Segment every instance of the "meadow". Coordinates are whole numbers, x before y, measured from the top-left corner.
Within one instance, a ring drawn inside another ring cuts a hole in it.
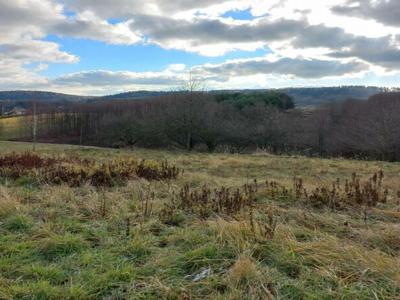
[[[130,150],[43,144],[37,144],[34,154],[30,143],[0,142],[0,299],[400,299],[400,163],[335,159],[306,158],[301,156],[276,156],[265,153],[243,154],[210,154],[193,152],[134,149]],[[26,157],[32,162],[27,168]]]

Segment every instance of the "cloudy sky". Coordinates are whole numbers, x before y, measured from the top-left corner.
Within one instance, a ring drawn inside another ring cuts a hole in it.
[[[173,89],[183,85],[190,76],[201,80],[204,86],[209,89],[242,88],[273,88],[295,86],[359,85],[400,86],[400,0],[174,0],[0,0],[0,90],[23,89],[45,90],[86,95],[99,95],[141,89],[150,90]]]

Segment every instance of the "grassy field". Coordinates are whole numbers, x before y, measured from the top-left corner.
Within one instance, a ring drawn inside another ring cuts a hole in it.
[[[110,187],[95,187],[89,184],[76,187],[48,184],[24,177],[14,180],[2,178],[0,188],[0,299],[400,299],[400,205],[397,193],[400,188],[400,163],[353,161],[338,159],[315,159],[300,157],[273,156],[261,153],[251,155],[207,154],[143,150],[121,150],[42,144],[37,146],[37,153],[44,157],[60,156],[94,160],[99,163],[111,160],[144,159],[152,161],[165,161],[184,170],[176,180],[152,181],[138,178]],[[316,188],[328,187],[339,178],[342,183],[355,172],[360,180],[366,180],[379,170],[384,172],[383,186],[386,202],[371,206],[349,205],[339,208],[307,201],[301,196],[294,196],[293,178],[301,178],[303,187],[310,191]],[[234,191],[246,184],[253,187],[252,199],[233,213],[209,211],[204,212],[203,206],[180,207],[177,202],[188,197],[184,193],[185,188],[196,191],[229,188]],[[0,155],[31,150],[32,144],[0,142]],[[278,183],[278,188],[271,188],[265,181]]]
[[[0,138],[5,140],[10,139],[15,139],[21,137],[25,137],[26,135],[26,130],[24,124],[29,123],[31,119],[29,116],[14,116],[12,117],[4,117],[0,118]],[[28,133],[30,133],[29,130]]]

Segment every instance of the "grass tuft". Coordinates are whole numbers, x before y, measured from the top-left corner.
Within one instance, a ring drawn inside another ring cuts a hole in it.
[[[39,252],[45,259],[49,260],[53,260],[67,256],[76,253],[80,252],[88,247],[88,243],[79,236],[68,233],[64,235],[52,234],[48,237],[40,240],[39,245]]]

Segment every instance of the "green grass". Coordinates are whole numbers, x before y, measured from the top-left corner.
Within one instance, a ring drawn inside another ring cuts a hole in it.
[[[301,157],[278,157],[265,154],[243,155],[186,153],[177,151],[136,150],[119,150],[72,146],[39,144],[37,152],[44,155],[75,155],[92,158],[100,161],[112,158],[143,158],[151,160],[167,160],[185,170],[184,175],[171,182],[148,182],[144,180],[131,181],[125,186],[119,186],[100,191],[90,186],[77,187],[40,185],[31,187],[30,183],[3,181],[0,187],[0,299],[400,299],[400,214],[395,196],[372,211],[366,224],[361,212],[354,209],[332,212],[328,209],[318,209],[293,201],[274,201],[261,191],[257,195],[256,216],[269,208],[278,222],[274,238],[263,238],[260,233],[252,232],[247,211],[233,218],[213,215],[206,220],[179,210],[169,219],[158,216],[164,204],[172,201],[172,190],[177,191],[186,184],[196,188],[206,184],[213,188],[223,186],[238,187],[255,178],[261,182],[273,179],[291,186],[293,176],[301,176],[309,187],[333,181],[338,177],[347,178],[355,171],[366,177],[381,169],[385,172],[385,185],[392,193],[399,189],[400,163],[352,161],[340,159],[312,159]],[[149,189],[155,193],[151,213],[146,218],[141,213],[140,192]],[[23,152],[32,148],[30,143],[0,142],[0,153]],[[204,278],[194,282],[195,276],[208,269],[212,271]],[[101,209],[105,198],[107,206],[105,215]]]

